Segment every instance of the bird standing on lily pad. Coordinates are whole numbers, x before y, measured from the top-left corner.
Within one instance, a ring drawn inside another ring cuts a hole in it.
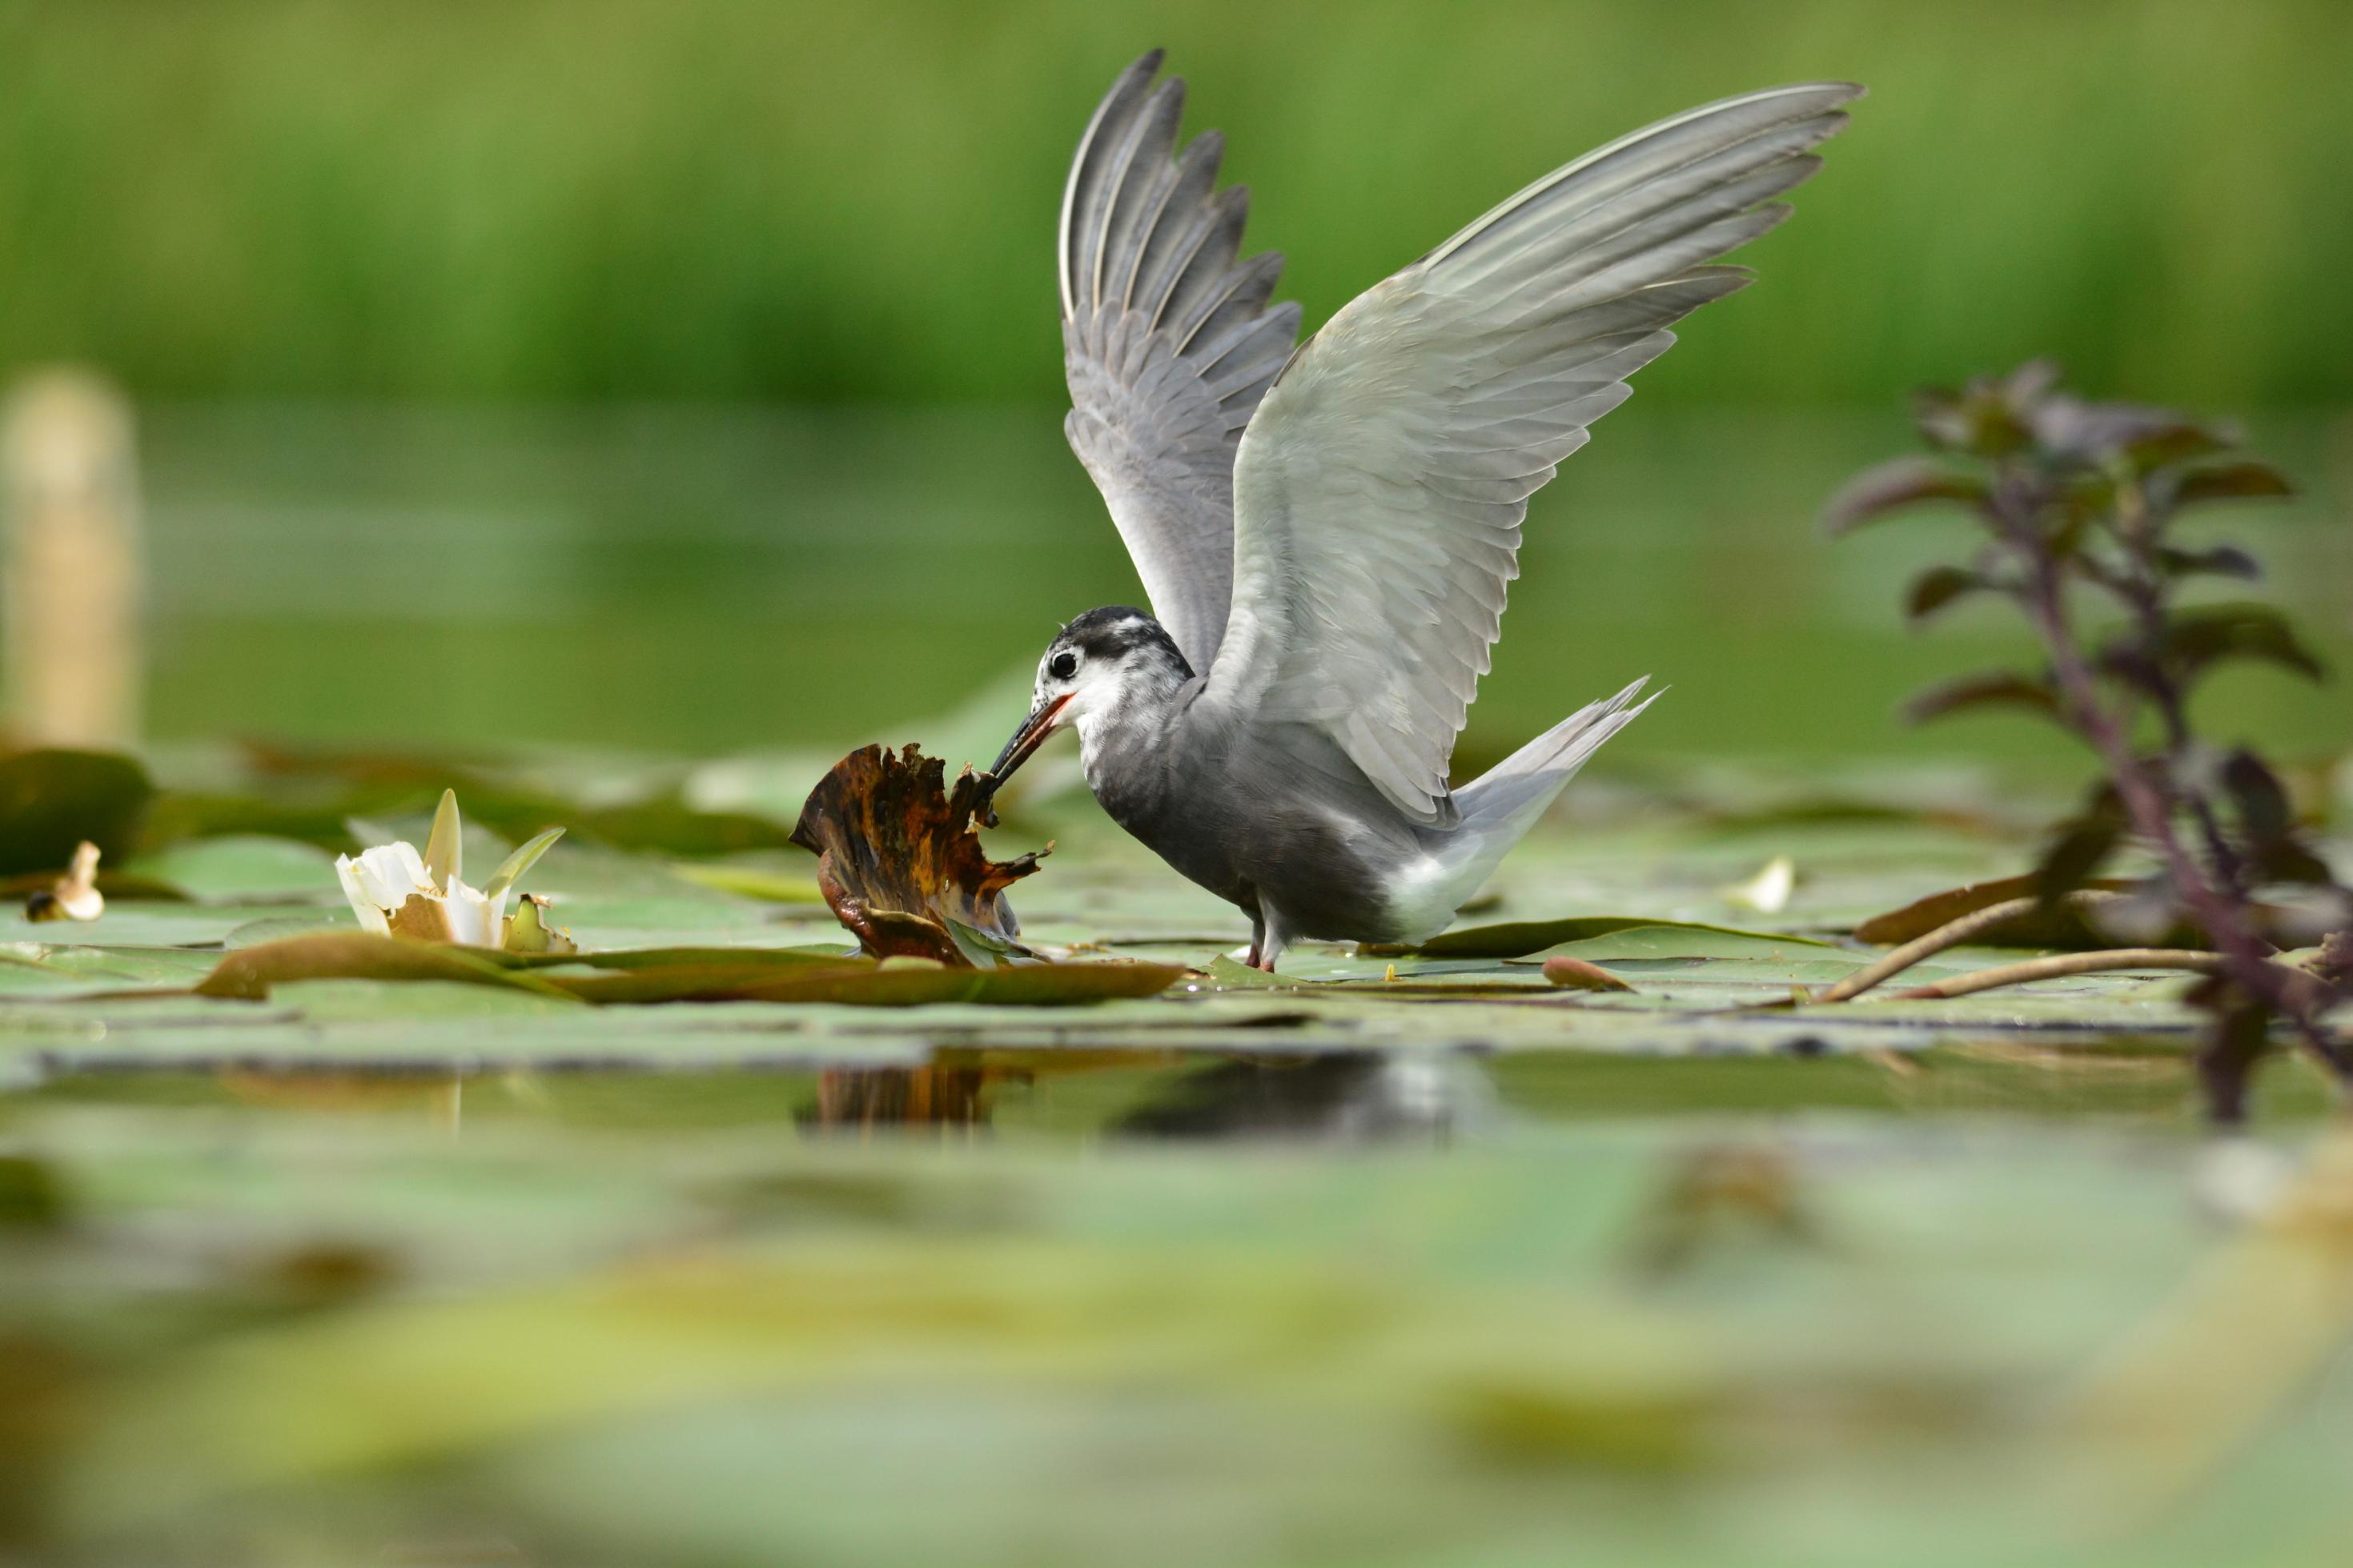
[[[1282,260],[1273,253],[1239,259],[1246,193],[1215,188],[1221,141],[1210,132],[1176,152],[1182,81],[1155,82],[1157,51],[1121,75],[1084,132],[1065,189],[1059,245],[1071,443],[1103,493],[1156,614],[1122,606],[1088,612],[1065,626],[1040,658],[1031,710],[991,772],[1008,777],[1056,730],[1078,729],[1087,782],[1108,814],[1183,874],[1240,907],[1252,920],[1251,962],[1267,969],[1294,938],[1417,942],[1440,931],[1593,752],[1642,710],[1641,680],[1567,718],[1473,783],[1450,787],[1451,753],[1496,639],[1529,497],[1629,394],[1628,377],[1673,343],[1672,322],[1750,281],[1718,258],[1774,227],[1789,211],[1775,199],[1810,176],[1860,87],[1827,82],[1769,89],[1698,108],[1623,138],[1542,178],[1350,304],[1295,352],[1299,307],[1268,305]]]

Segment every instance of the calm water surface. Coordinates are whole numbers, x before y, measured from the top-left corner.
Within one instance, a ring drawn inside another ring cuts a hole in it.
[[[1141,592],[1051,408],[804,411],[709,406],[574,410],[212,405],[148,408],[142,430],[153,577],[153,725],[165,738],[235,733],[423,746],[550,740],[702,752],[896,737],[1008,669],[1027,668],[1060,619]],[[1646,753],[2051,752],[2033,726],[1997,717],[1907,737],[1891,719],[1901,697],[1926,681],[2021,651],[1998,605],[1966,605],[1927,636],[1906,634],[1894,606],[1911,573],[1968,547],[1957,519],[1885,527],[1832,546],[1815,523],[1822,499],[1853,468],[1909,445],[1902,413],[1695,411],[1637,399],[1536,499],[1504,640],[1473,719],[1474,742],[1508,742],[1645,672],[1674,687],[1641,729]],[[2339,665],[2353,656],[2353,416],[2301,412],[2254,420],[2253,443],[2307,489],[2292,507],[2216,514],[2207,531],[2243,539],[2272,564],[2271,584]],[[2353,738],[2342,697],[2255,671],[2223,683],[2215,712],[2288,751],[2330,751]]]

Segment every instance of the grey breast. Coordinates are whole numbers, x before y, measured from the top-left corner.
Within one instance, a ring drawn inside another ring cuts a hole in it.
[[[1261,900],[1277,907],[1292,932],[1320,937],[1377,939],[1386,934],[1389,901],[1385,889],[1398,868],[1421,855],[1419,839],[1329,737],[1307,726],[1187,726],[1178,724],[1160,756],[1160,785],[1134,821],[1123,816],[1117,798],[1103,802],[1113,816],[1180,872],[1255,915]]]

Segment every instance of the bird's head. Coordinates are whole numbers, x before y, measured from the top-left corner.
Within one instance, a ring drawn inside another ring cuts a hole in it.
[[[1030,710],[990,771],[1000,781],[1010,776],[1056,730],[1082,724],[1088,719],[1166,701],[1194,673],[1168,633],[1149,615],[1130,606],[1114,606],[1090,611],[1065,626],[1050,644],[1039,660]]]

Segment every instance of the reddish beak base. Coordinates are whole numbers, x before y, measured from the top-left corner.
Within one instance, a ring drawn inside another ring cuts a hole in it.
[[[1055,729],[1059,715],[1073,698],[1067,693],[1031,711],[988,771],[999,784],[1010,777],[1039,748]]]

